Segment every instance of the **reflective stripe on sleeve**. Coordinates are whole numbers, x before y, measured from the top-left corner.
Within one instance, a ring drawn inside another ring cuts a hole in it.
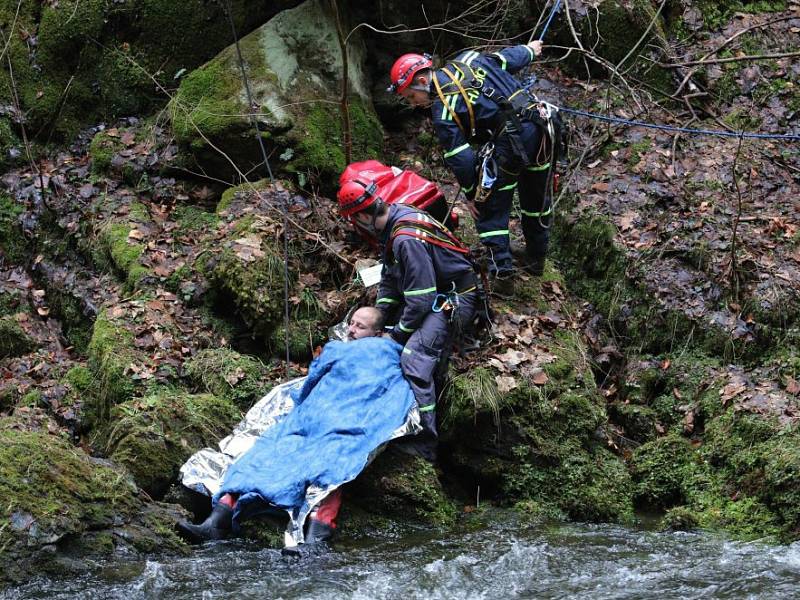
[[[435,408],[435,404],[431,404],[424,407],[422,407],[418,408],[419,412],[429,412],[434,410]]]
[[[399,301],[400,300],[392,298],[386,297],[385,298],[381,298],[377,300],[377,304],[386,304],[399,303]]]
[[[507,67],[507,61],[503,55],[499,52],[496,52],[492,54],[501,60],[501,69],[506,71]]]
[[[412,328],[408,328],[403,325],[402,323],[398,323],[398,328],[405,333],[412,333],[417,329]]]
[[[518,182],[514,182],[514,183],[507,185],[498,189],[498,191],[503,191],[513,189],[518,186]]]
[[[528,51],[530,55],[530,60],[532,63],[535,59],[535,55],[533,50],[530,46],[526,45],[525,46],[525,47]]]

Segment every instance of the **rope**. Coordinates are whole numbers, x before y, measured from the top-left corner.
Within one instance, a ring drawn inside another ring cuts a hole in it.
[[[229,0],[224,0],[223,8],[228,18],[235,44],[238,62],[248,101],[248,114],[255,132],[255,136],[258,141],[262,156],[271,184],[275,184],[274,176],[270,166],[265,146],[252,111],[254,104],[253,98],[235,25]],[[284,239],[284,319],[286,366],[287,374],[289,369],[290,359],[289,330],[290,325],[289,306],[289,295],[288,284],[289,280],[288,257],[288,241],[289,233],[288,210],[284,201],[282,208]]]
[[[560,112],[591,118],[603,121],[679,133],[685,133],[693,135],[701,135],[727,137],[751,139],[770,139],[790,141],[800,141],[800,134],[781,134],[759,133],[736,132],[721,130],[715,130],[688,128],[657,124],[640,121],[608,116],[567,108],[557,107]]]
[[[556,1],[538,39],[541,42],[545,36],[550,25],[554,17],[558,11],[561,4],[561,0],[556,0]]]

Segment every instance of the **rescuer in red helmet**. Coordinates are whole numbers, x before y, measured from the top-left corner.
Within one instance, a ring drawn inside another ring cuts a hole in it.
[[[383,266],[376,305],[384,314],[388,323],[395,324],[388,335],[405,347],[401,357],[401,368],[415,395],[420,413],[423,430],[419,435],[399,444],[431,461],[435,460],[437,434],[435,408],[455,334],[471,327],[478,301],[476,274],[467,248],[444,226],[424,211],[402,204],[387,204],[377,195],[377,186],[374,182],[355,179],[343,183],[337,195],[340,213],[377,242],[381,249]]]
[[[526,241],[526,269],[539,276],[543,271],[548,242],[552,209],[549,192],[552,182],[552,167],[557,158],[560,121],[554,115],[555,107],[539,102],[512,74],[531,63],[542,51],[542,42],[536,41],[526,45],[520,45],[485,54],[470,50],[463,52],[440,69],[434,69],[430,56],[423,54],[404,54],[392,65],[389,91],[399,94],[413,106],[430,109],[435,133],[444,150],[445,161],[454,172],[468,200],[468,207],[475,218],[480,240],[490,252],[489,271],[496,284],[510,292],[513,269],[509,238],[509,217],[514,191],[518,187],[523,231]]]

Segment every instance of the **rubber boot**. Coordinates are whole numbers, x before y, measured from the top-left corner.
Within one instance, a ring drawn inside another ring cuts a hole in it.
[[[281,555],[301,559],[323,555],[331,550],[329,543],[335,530],[329,525],[317,519],[310,518],[305,537],[305,542],[296,546],[284,547]]]
[[[233,509],[229,506],[219,501],[206,520],[202,523],[197,525],[185,522],[179,522],[178,527],[179,531],[186,539],[192,543],[199,543],[210,540],[218,540],[226,538],[231,533],[232,523]]]
[[[496,296],[505,297],[509,297],[513,295],[515,290],[515,278],[512,270],[508,269],[509,270],[500,270],[490,275],[490,281],[491,293]]]
[[[530,274],[538,277],[543,275],[545,264],[545,256],[535,256],[527,255],[524,266],[524,270]]]

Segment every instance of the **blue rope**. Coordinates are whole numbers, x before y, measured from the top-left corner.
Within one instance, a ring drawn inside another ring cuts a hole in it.
[[[720,130],[716,130],[698,129],[655,124],[639,121],[607,116],[566,108],[558,108],[558,110],[565,113],[591,118],[603,121],[674,132],[696,135],[703,135],[751,139],[775,139],[791,141],[800,141],[800,135],[796,134],[778,134],[735,132]]]
[[[553,18],[560,8],[561,0],[556,0],[556,1],[547,20],[541,33],[538,39],[539,41],[543,40],[544,36],[545,36]]]

